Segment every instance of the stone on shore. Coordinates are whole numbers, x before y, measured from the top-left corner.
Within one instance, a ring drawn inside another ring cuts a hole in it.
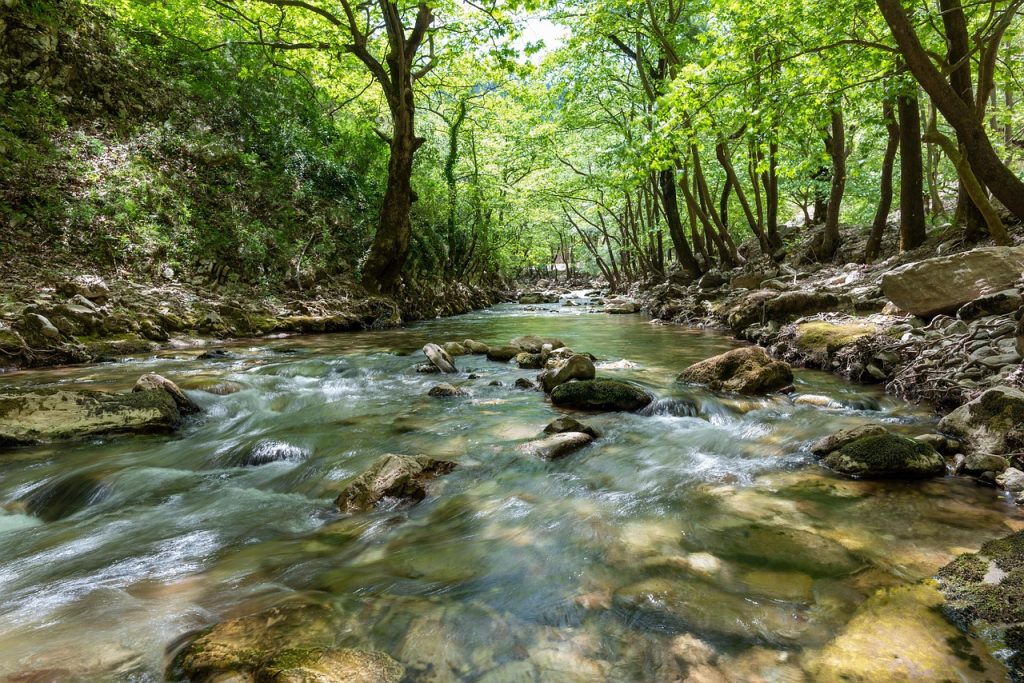
[[[941,431],[958,437],[970,451],[1001,455],[1024,449],[1024,392],[1008,386],[997,386],[986,391],[973,400],[959,407],[940,421],[939,426]]]
[[[978,318],[989,316],[1009,314],[1020,308],[1024,303],[1020,291],[1012,288],[985,295],[965,304],[958,309],[956,317],[962,320],[974,320]]]
[[[681,381],[707,385],[711,390],[757,395],[773,392],[791,385],[793,380],[792,370],[787,363],[771,359],[765,350],[759,347],[745,347],[721,354],[692,365],[681,373],[677,379]]]
[[[431,364],[438,368],[442,373],[456,373],[457,369],[453,359],[447,351],[437,344],[428,343],[421,349]]]
[[[387,498],[394,499],[406,504],[415,503],[425,498],[429,481],[455,470],[456,464],[450,461],[436,460],[426,456],[412,456],[392,454],[383,455],[365,472],[357,477],[340,493],[335,502],[340,511],[352,513],[371,510]]]
[[[815,443],[811,450],[822,459],[823,464],[838,473],[853,477],[905,479],[924,478],[944,475],[946,468],[942,456],[926,443],[889,432],[883,427],[873,425],[842,432]]]
[[[651,403],[654,398],[649,392],[637,385],[618,380],[604,379],[590,379],[592,380],[572,381],[556,386],[551,393],[552,404],[561,407],[594,411],[633,411],[641,409]]]
[[[155,433],[170,432],[181,424],[182,415],[171,393],[161,389],[138,391],[117,394],[95,391],[56,389],[25,389],[11,387],[0,389],[0,446],[7,446],[73,439],[120,433]]]
[[[847,302],[834,294],[823,292],[816,292],[800,290],[780,293],[769,290],[762,289],[750,292],[729,310],[726,317],[729,325],[734,331],[739,332],[756,323],[766,323],[772,321],[783,323],[799,317],[816,313],[836,310]]]
[[[539,375],[538,379],[545,393],[551,393],[557,386],[573,380],[587,380],[594,379],[596,375],[596,370],[593,362],[586,356],[579,354],[573,356],[553,367],[547,369]]]
[[[530,455],[549,461],[559,459],[591,443],[594,439],[590,434],[572,431],[553,434],[547,437],[522,444],[519,450]]]
[[[884,274],[880,282],[885,296],[901,309],[915,315],[928,317],[943,313],[952,314],[962,306],[983,296],[1004,290],[1019,281],[1024,270],[1024,246],[1010,247],[980,247],[966,252],[933,258],[911,263]]]

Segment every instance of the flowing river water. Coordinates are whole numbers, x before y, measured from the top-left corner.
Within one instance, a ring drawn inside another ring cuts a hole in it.
[[[0,377],[2,384],[75,386],[126,391],[143,372],[159,372],[185,387],[206,412],[175,435],[125,437],[15,449],[0,454],[0,679],[163,681],[170,654],[186,633],[299,596],[329,607],[342,645],[383,650],[403,663],[409,680],[662,680],[673,637],[690,632],[719,650],[719,669],[744,680],[803,680],[798,661],[834,639],[873,590],[924,580],[956,555],[1021,526],[1020,517],[997,492],[951,476],[918,484],[842,480],[819,467],[806,450],[812,440],[848,426],[877,420],[911,436],[935,430],[931,412],[817,371],[797,371],[797,392],[829,396],[835,406],[796,405],[789,397],[750,399],[720,396],[673,380],[689,364],[737,346],[723,335],[554,305],[541,309],[509,305],[396,330],[244,342],[230,347],[230,356],[200,360],[194,350],[171,351],[112,364],[16,373]],[[415,373],[424,342],[470,339],[499,344],[524,333],[556,337],[599,358],[598,376],[635,380],[660,397],[645,413],[577,415],[603,433],[593,444],[557,462],[536,460],[516,450],[559,414],[541,393],[512,389],[514,379],[537,374],[478,356],[457,357],[466,398],[434,399],[425,394],[440,376]],[[458,462],[456,471],[435,481],[428,498],[412,508],[344,517],[331,504],[343,484],[385,453],[425,454]],[[227,381],[242,390],[224,396],[200,390]],[[256,466],[241,463],[272,456],[282,459]]]

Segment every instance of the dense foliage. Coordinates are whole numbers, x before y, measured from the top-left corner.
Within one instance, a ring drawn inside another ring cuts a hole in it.
[[[963,6],[956,0],[902,5],[894,0],[774,1],[573,0],[541,6],[512,2],[349,5],[345,0],[165,0],[19,0],[1,10],[0,214],[8,227],[4,258],[29,250],[131,270],[204,272],[254,283],[300,285],[313,279],[352,274],[388,287],[386,271],[397,267],[407,282],[433,278],[477,280],[553,266],[602,274],[617,286],[681,268],[694,274],[765,254],[781,259],[797,237],[815,236],[796,258],[832,259],[840,248],[840,222],[874,237],[856,258],[875,258],[883,239],[912,249],[928,239],[1006,242],[1006,226],[1023,218],[1013,194],[1024,161],[1018,75],[1024,45],[1016,0],[995,0]]]

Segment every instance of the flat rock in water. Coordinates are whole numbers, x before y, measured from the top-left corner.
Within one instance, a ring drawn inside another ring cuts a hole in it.
[[[409,502],[416,502],[426,497],[426,484],[437,477],[451,472],[457,465],[452,462],[433,459],[427,456],[412,456],[393,454],[387,454],[378,459],[369,469],[354,480],[344,489],[335,501],[338,508],[345,512],[360,512],[372,509],[385,498],[394,498]]]
[[[985,295],[1004,290],[1018,281],[1024,268],[1024,246],[984,247],[961,253],[933,258],[911,263],[884,274],[881,281],[883,292],[897,307],[914,315],[929,317],[942,313],[952,314],[962,306]]]
[[[522,452],[547,460],[554,460],[559,459],[591,443],[595,439],[589,434],[578,432],[563,432],[523,444],[519,448]]]
[[[527,335],[518,337],[512,340],[510,345],[518,347],[523,351],[530,353],[540,353],[545,345],[550,345],[552,349],[561,348],[565,346],[564,342],[560,339],[552,337],[542,337],[534,335]]]
[[[115,433],[155,433],[172,431],[181,424],[181,413],[170,393],[163,390],[150,390],[116,394],[94,391],[78,391],[59,389],[31,389],[5,388],[0,391],[0,445],[14,445],[82,438]]]
[[[603,411],[634,411],[643,408],[652,402],[654,397],[642,387],[618,380],[604,379],[590,379],[592,380],[573,381],[558,385],[551,393],[552,403],[557,406],[582,410]]]

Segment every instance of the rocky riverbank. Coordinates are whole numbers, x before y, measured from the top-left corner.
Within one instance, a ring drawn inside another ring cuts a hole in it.
[[[486,288],[455,283],[440,283],[407,291],[394,298],[369,295],[355,283],[341,282],[309,289],[270,293],[242,288],[227,289],[197,281],[175,281],[171,272],[163,282],[141,281],[131,277],[63,274],[45,280],[34,277],[10,277],[0,295],[0,370],[105,361],[124,355],[149,352],[162,348],[180,348],[204,345],[216,340],[292,334],[314,334],[390,327],[415,320],[458,314],[492,305],[508,297],[500,285]]]

